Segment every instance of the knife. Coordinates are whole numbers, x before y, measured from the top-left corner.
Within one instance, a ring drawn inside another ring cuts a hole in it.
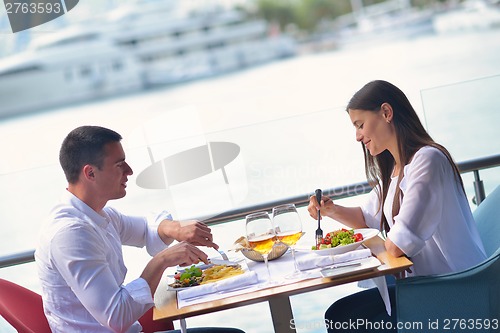
[[[347,262],[349,263],[342,263],[329,266],[323,269],[333,269],[347,267],[356,266],[360,266],[361,264],[361,262],[356,262],[352,263]]]
[[[240,265],[236,262],[232,262],[234,261],[220,259],[214,258],[209,258],[209,263],[213,265],[223,265],[235,267]]]

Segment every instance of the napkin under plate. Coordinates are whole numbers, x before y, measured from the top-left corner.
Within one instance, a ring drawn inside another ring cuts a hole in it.
[[[252,271],[247,271],[245,273],[222,280],[215,282],[192,287],[178,291],[177,296],[179,300],[185,300],[194,298],[210,294],[221,292],[229,291],[242,288],[258,283],[258,278],[256,273]]]
[[[361,249],[359,250],[354,250],[346,253],[335,255],[323,256],[319,256],[315,254],[310,254],[297,258],[297,265],[300,270],[307,270],[315,268],[324,267],[351,261],[370,257],[372,252],[368,249]]]

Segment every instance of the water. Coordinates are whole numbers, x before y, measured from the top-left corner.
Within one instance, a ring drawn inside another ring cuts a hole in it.
[[[433,118],[422,110],[421,91],[459,82],[500,74],[500,30],[447,36],[423,36],[417,39],[367,47],[360,45],[343,50],[303,56],[216,78],[85,104],[70,106],[47,112],[0,121],[0,185],[0,212],[3,240],[0,244],[0,253],[7,254],[35,247],[39,224],[66,184],[57,163],[58,149],[63,138],[72,129],[83,124],[101,125],[112,128],[123,134],[125,147],[133,147],[131,140],[140,124],[154,117],[170,116],[168,121],[154,124],[168,133],[182,132],[187,115],[193,115],[198,128],[197,135],[208,141],[224,140],[236,142],[240,145],[248,179],[245,199],[237,203],[243,205],[312,192],[317,188],[327,188],[364,180],[364,173],[359,145],[354,141],[354,131],[342,109],[353,93],[368,81],[379,78],[391,81],[405,91],[421,116],[436,125],[428,126],[437,134],[440,130],[439,121],[454,118],[456,108],[443,109],[440,118]],[[292,297],[292,305],[297,322],[298,332],[324,332],[321,322],[323,312],[332,301],[357,289],[356,285],[348,285]],[[259,304],[188,319],[188,326],[215,325],[225,324],[239,327],[248,332],[269,332],[273,330],[267,304]],[[149,213],[171,205],[165,191],[145,190],[135,186],[133,177],[129,182],[128,197],[111,204],[127,213]],[[37,290],[38,284],[34,264],[0,270],[0,276]],[[491,106],[478,105],[474,112],[460,112],[460,122],[467,125],[477,118],[486,119],[480,126],[491,130],[496,122],[489,121],[495,112],[488,101],[477,101]],[[222,248],[228,248],[243,231],[242,220],[231,224],[215,226],[214,233]],[[135,249],[128,249],[125,253],[131,279],[139,274],[148,256]],[[302,209],[302,218],[308,235],[314,235],[314,224]],[[473,145],[457,145],[467,159],[477,151]],[[499,151],[497,139],[479,143],[488,147],[487,153]],[[138,174],[144,161],[134,158],[133,149],[127,155],[135,162],[132,166]],[[333,221],[325,221],[324,231],[333,230],[338,225]],[[209,203],[213,197],[206,196],[194,203]],[[485,177],[498,177],[498,172],[493,169]],[[5,325],[0,327],[0,332],[11,332]]]

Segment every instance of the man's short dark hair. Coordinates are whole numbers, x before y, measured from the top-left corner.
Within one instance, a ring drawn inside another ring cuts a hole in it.
[[[99,170],[103,166],[105,150],[105,145],[112,142],[118,142],[122,139],[121,135],[114,131],[100,126],[81,126],[71,131],[64,140],[60,149],[59,160],[68,182],[71,183],[77,183],[80,172],[84,165],[89,164],[96,166]]]

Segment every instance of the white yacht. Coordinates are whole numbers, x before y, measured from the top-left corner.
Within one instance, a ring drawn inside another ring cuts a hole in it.
[[[72,102],[81,102],[122,93],[135,91],[153,86],[178,83],[223,73],[294,55],[295,43],[290,37],[279,34],[271,34],[268,24],[262,20],[247,20],[244,14],[237,11],[214,8],[182,13],[170,2],[154,1],[121,6],[118,10],[96,21],[88,22],[69,27],[33,42],[27,51],[0,60],[0,117],[40,110]]]
[[[436,32],[442,34],[462,33],[466,32],[483,31],[498,28],[500,27],[500,7],[491,1],[479,0],[467,0],[460,3],[457,7],[436,16],[433,23]]]
[[[0,116],[8,116],[69,103],[82,101],[127,91],[137,90],[142,86],[140,64],[132,57],[122,52],[98,32],[92,31],[82,31],[78,29],[71,29],[50,43],[37,45],[27,51],[8,58],[0,62]]]

